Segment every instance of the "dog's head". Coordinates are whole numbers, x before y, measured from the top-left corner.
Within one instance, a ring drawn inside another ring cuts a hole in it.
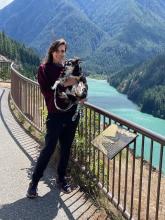
[[[74,58],[72,59],[66,60],[65,63],[65,76],[73,75],[74,76],[80,76],[82,73],[82,69],[80,65],[80,63],[83,61],[79,58]]]

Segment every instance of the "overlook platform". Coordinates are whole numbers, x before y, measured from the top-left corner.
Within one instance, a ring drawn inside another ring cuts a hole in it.
[[[55,174],[54,168],[49,165],[46,170],[44,176],[39,183],[38,188],[39,197],[35,199],[30,199],[26,197],[26,193],[32,171],[36,162],[37,157],[39,154],[39,148],[38,143],[27,134],[17,122],[10,111],[8,103],[8,97],[10,89],[6,88],[0,88],[0,160],[0,177],[1,181],[0,186],[0,219],[6,220],[27,219],[38,219],[42,220],[51,219],[59,219],[63,220],[68,219],[70,220],[75,219],[108,219],[105,214],[98,212],[96,207],[92,203],[92,202],[86,199],[83,192],[78,188],[69,194],[65,194],[56,187]]]

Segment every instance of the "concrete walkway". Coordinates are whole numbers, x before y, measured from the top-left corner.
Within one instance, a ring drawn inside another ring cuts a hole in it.
[[[71,194],[65,194],[56,187],[55,180],[55,170],[49,164],[45,171],[44,176],[40,181],[38,185],[38,189],[39,197],[35,199],[30,199],[26,197],[26,193],[30,178],[36,162],[36,160],[39,154],[39,148],[38,143],[29,136],[28,135],[15,120],[8,106],[8,95],[10,90],[7,88],[0,88],[0,220],[22,220],[26,219],[31,220],[48,220],[57,219],[61,220],[70,219],[68,220],[77,219],[85,220],[90,219],[109,219],[99,215],[100,214],[95,206],[90,201],[85,199],[84,193],[77,189],[75,189]]]

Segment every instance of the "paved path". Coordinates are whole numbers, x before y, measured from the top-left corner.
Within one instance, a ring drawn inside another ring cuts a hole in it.
[[[77,189],[69,194],[65,194],[58,189],[55,184],[55,169],[49,164],[45,171],[44,176],[40,181],[38,185],[38,189],[39,197],[35,199],[30,199],[26,197],[27,188],[30,180],[31,174],[39,154],[39,148],[38,143],[29,136],[28,135],[15,120],[8,106],[8,95],[10,90],[7,88],[0,88],[0,220],[22,220],[26,219],[31,220],[48,220],[57,219],[61,220],[70,219],[68,220],[77,219],[85,220],[90,219],[106,219],[101,217],[95,206],[90,201],[85,199],[84,193]]]

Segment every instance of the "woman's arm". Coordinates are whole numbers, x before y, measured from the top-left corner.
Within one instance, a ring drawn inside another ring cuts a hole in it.
[[[40,86],[41,92],[43,93],[51,90],[50,84],[47,77],[46,76],[44,70],[44,66],[45,65],[41,64],[38,69],[37,75],[37,79]]]

